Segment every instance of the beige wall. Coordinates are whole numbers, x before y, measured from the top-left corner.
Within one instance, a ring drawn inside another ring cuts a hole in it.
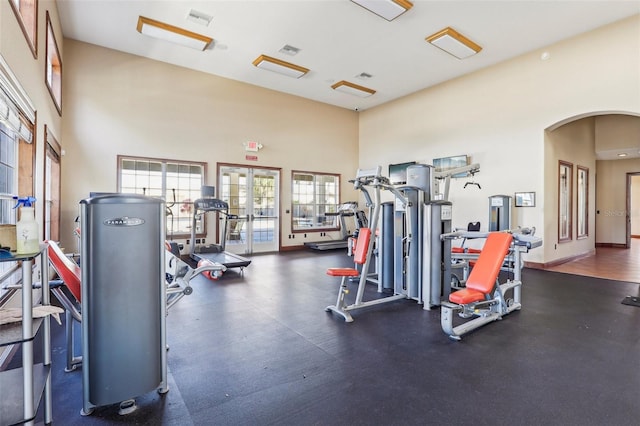
[[[640,158],[634,159],[597,161],[597,168],[598,172],[596,184],[597,190],[596,208],[599,212],[596,216],[597,238],[595,243],[614,244],[626,244],[626,213],[627,209],[626,196],[627,173],[640,173]]]
[[[595,144],[595,116],[575,121],[564,125],[552,131],[547,132],[545,136],[545,180],[544,203],[546,207],[545,212],[545,228],[544,232],[546,244],[544,246],[545,262],[551,262],[572,257],[576,255],[591,253],[595,250],[595,241],[596,229],[595,225],[596,171]],[[572,193],[571,197],[572,211],[571,240],[560,243],[558,239],[558,188],[559,184],[558,180],[559,160],[572,164]],[[577,166],[585,167],[589,170],[588,221],[588,237],[578,239],[577,232]]]
[[[514,209],[513,225],[534,226],[545,239],[545,246],[552,244],[556,237],[554,205],[546,202],[545,174],[556,173],[556,163],[550,171],[545,166],[545,129],[596,113],[619,111],[640,115],[640,80],[637,73],[640,68],[640,16],[636,16],[536,51],[472,74],[360,113],[360,167],[386,166],[390,163],[414,160],[430,164],[435,157],[466,154],[481,165],[481,172],[475,177],[483,189],[469,187],[463,190],[464,178],[452,183],[450,199],[453,203],[454,226],[465,226],[467,222],[477,220],[487,229],[489,196],[524,191],[536,191],[538,198],[536,207]],[[546,247],[530,252],[525,259],[532,262],[545,262],[551,254]],[[540,58],[542,51],[549,51],[551,58],[543,62]]]
[[[62,133],[61,126],[62,121],[55,107],[45,83],[46,21],[46,12],[49,12],[60,52],[64,57],[64,44],[58,18],[57,9],[54,1],[40,0],[38,4],[37,59],[34,57],[27,43],[11,6],[8,1],[0,1],[0,54],[18,80],[35,109],[37,114],[36,130],[35,134],[36,152],[35,174],[34,179],[36,186],[35,197],[40,201],[36,203],[36,217],[40,225],[42,236],[43,216],[43,200],[44,153],[44,127],[47,126],[55,137],[59,140]],[[63,73],[65,64],[63,59]],[[19,194],[23,196],[32,194]],[[63,99],[63,104],[67,101]]]
[[[65,110],[62,142],[66,153],[63,159],[63,180],[66,190],[63,195],[61,233],[63,242],[70,243],[78,202],[92,191],[116,191],[117,171],[116,157],[120,154],[208,162],[208,184],[216,185],[216,162],[222,162],[281,168],[282,246],[301,245],[305,240],[301,233],[290,241],[290,215],[284,213],[291,205],[291,170],[300,170],[342,174],[342,200],[352,199],[356,196],[347,180],[353,176],[357,167],[358,136],[357,113],[250,85],[107,49],[69,39],[65,41],[65,75],[64,86]],[[258,153],[259,161],[246,161],[243,143],[250,140],[262,143],[265,147]],[[307,234],[307,240],[313,241],[321,239],[315,234]]]
[[[625,150],[633,147],[632,154],[640,154],[640,118],[635,116],[621,115],[605,115],[597,117],[596,132],[596,151],[610,151]]]
[[[631,220],[631,235],[637,238],[640,237],[640,175],[632,175],[631,198],[630,218]],[[640,174],[640,171],[636,172]]]

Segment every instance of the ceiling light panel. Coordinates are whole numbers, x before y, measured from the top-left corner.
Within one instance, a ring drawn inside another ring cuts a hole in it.
[[[464,59],[474,55],[482,50],[482,47],[467,38],[450,27],[448,27],[426,38],[426,41],[454,56],[459,59]]]
[[[376,93],[376,91],[372,89],[343,80],[336,83],[331,86],[334,90],[353,95],[364,98],[364,97],[368,97]]]
[[[350,0],[381,17],[390,22],[411,8],[413,5],[410,1],[406,0]]]
[[[174,43],[199,50],[204,50],[213,42],[212,38],[161,22],[141,16],[140,15],[137,26],[137,31],[145,35]]]
[[[253,65],[259,68],[279,73],[294,78],[299,78],[309,72],[309,69],[284,61],[264,55],[261,55],[253,61]]]

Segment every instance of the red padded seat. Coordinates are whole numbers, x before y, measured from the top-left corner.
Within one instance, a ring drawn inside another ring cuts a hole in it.
[[[360,228],[354,252],[354,262],[361,265],[365,263],[370,239],[371,237],[371,228]],[[351,277],[358,276],[360,273],[356,268],[327,268],[326,274],[332,276]]]
[[[466,283],[466,288],[453,293],[449,296],[449,300],[454,303],[461,304],[466,304],[484,300],[490,297],[490,294],[494,288],[502,264],[511,244],[513,238],[511,234],[502,232],[492,232],[488,236],[484,246]]]

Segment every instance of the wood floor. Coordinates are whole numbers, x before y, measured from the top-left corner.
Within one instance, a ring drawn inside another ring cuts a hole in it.
[[[546,268],[546,270],[565,273],[630,282],[636,282],[640,283],[640,239],[632,237],[630,249],[606,247],[597,247],[595,255],[561,264],[556,266]]]

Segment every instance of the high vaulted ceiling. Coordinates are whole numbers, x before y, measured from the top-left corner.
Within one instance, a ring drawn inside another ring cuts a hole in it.
[[[141,0],[58,0],[57,5],[63,31],[65,37],[192,69],[345,108],[364,110],[437,84],[529,52],[542,54],[545,46],[635,14],[640,13],[640,1],[548,0],[461,1],[457,0],[414,0],[412,8],[394,20],[389,22],[349,0],[237,0],[233,1]],[[203,52],[146,36],[136,31],[138,16],[143,16],[211,37],[215,42]],[[452,27],[482,47],[481,52],[467,59],[460,60],[427,43],[424,38],[446,27]],[[309,73],[298,79],[256,68],[251,62],[263,53],[310,69]],[[333,90],[331,84],[344,79],[375,90],[375,95],[363,98]],[[192,9],[214,17],[210,25],[204,26],[185,19]],[[285,44],[301,49],[297,55],[291,56],[278,52]],[[355,78],[363,72],[372,76],[365,80]]]

